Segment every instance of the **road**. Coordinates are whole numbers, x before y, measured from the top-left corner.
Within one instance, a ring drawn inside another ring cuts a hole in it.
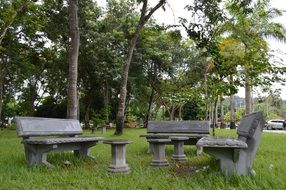
[[[263,130],[263,132],[273,133],[282,134],[286,134],[286,130]]]

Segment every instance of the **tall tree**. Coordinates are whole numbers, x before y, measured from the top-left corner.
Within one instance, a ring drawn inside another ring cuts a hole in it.
[[[9,30],[9,29],[13,24],[15,22],[17,15],[23,11],[23,10],[27,5],[29,1],[27,0],[23,0],[19,2],[17,2],[12,0],[9,0],[5,1],[1,1],[0,4],[0,15],[1,19],[0,24],[0,117],[1,119],[3,105],[4,89],[4,85],[5,77],[7,74],[5,63],[10,59],[5,55],[4,56],[3,51],[5,48],[2,43]]]
[[[69,64],[68,86],[68,92],[67,111],[67,118],[76,119],[78,118],[78,102],[77,89],[78,67],[78,59],[80,40],[78,22],[78,0],[70,0],[69,3],[69,21],[70,39],[70,43],[69,56],[68,60]]]
[[[235,1],[230,0],[228,8],[229,12],[233,19],[225,24],[229,28],[228,33],[230,33],[233,38],[240,41],[244,48],[244,59],[240,64],[244,70],[245,101],[246,113],[249,113],[253,111],[253,103],[252,92],[253,86],[263,83],[268,83],[275,78],[276,74],[280,72],[278,68],[270,64],[268,54],[268,49],[266,41],[263,37],[268,37],[275,38],[282,41],[286,41],[285,29],[281,24],[273,22],[273,18],[283,15],[280,10],[270,7],[270,0],[262,0],[258,1],[253,4],[249,4],[247,9],[241,9],[240,7],[233,3]],[[272,79],[267,81],[268,77],[261,78],[262,74],[267,72],[272,74]]]
[[[159,2],[152,8],[148,11],[148,0],[142,0],[138,1],[143,3],[141,10],[141,13],[140,18],[137,25],[134,33],[131,37],[129,41],[128,50],[125,62],[124,61],[123,68],[121,78],[120,90],[119,101],[118,109],[116,119],[116,130],[115,134],[119,135],[123,133],[125,114],[125,109],[127,90],[127,85],[129,69],[136,43],[142,29],[148,20],[149,20],[153,13],[166,3],[166,0],[159,0]]]

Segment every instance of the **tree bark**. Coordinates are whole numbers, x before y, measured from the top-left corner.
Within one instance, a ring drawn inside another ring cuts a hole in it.
[[[105,124],[109,124],[109,119],[110,105],[109,105],[110,103],[109,98],[110,100],[109,89],[109,85],[107,81],[105,81],[104,86],[104,109],[108,109],[104,111],[106,112],[105,115],[106,113],[105,118]]]
[[[183,120],[182,117],[182,109],[184,105],[180,105],[179,108],[179,120]]]
[[[88,99],[85,111],[84,124],[84,126],[87,130],[90,126],[90,121],[89,123],[90,119],[90,102]]]
[[[245,112],[247,112],[244,114],[248,114],[252,112],[253,110],[252,94],[252,87],[250,78],[247,73],[247,69],[246,71],[245,82],[245,108],[246,108]]]
[[[216,97],[214,104],[213,110],[214,114],[213,112],[214,117],[213,115],[213,122],[212,120],[213,126],[213,130],[212,128],[213,136],[215,136],[216,121],[215,111],[216,113],[217,111],[216,112],[217,108],[217,105],[218,97]]]
[[[214,119],[215,122],[214,125],[216,128],[218,125],[218,102],[217,104],[218,100],[218,96],[216,99],[217,99],[215,104],[215,108],[214,113],[215,111],[214,116],[215,116]]]
[[[148,121],[149,121],[151,117],[152,103],[153,105],[155,91],[153,87],[152,88],[151,95],[150,95],[148,104],[148,108],[146,116],[145,125],[144,127],[147,128],[148,126]]]
[[[151,113],[152,115],[151,109],[152,111],[152,105],[154,101],[155,89],[155,84],[157,80],[157,67],[155,63],[153,64],[152,65],[153,74],[152,79],[150,87],[151,85],[151,94],[149,98],[148,107],[148,108],[145,121],[144,126],[146,128],[148,128],[148,122],[151,118]]]
[[[119,135],[123,133],[125,114],[125,109],[127,90],[127,85],[129,70],[130,65],[137,40],[139,36],[140,32],[146,23],[155,11],[163,5],[166,1],[167,0],[160,0],[158,4],[154,7],[147,13],[148,0],[143,0],[143,5],[141,11],[141,15],[136,28],[135,32],[131,38],[129,42],[129,45],[126,60],[124,63],[123,67],[121,83],[120,88],[119,102],[117,115],[116,118],[116,130],[114,134]]]
[[[223,98],[223,93],[220,97],[220,104],[221,118],[220,116],[221,120],[220,128],[225,128],[224,117],[224,113]]]
[[[235,129],[235,108],[234,95],[231,95],[230,98],[230,129]]]
[[[208,100],[208,91],[207,76],[207,72],[205,71],[204,77],[204,81],[205,95],[205,120],[208,120],[210,118]]]
[[[174,120],[175,113],[176,107],[175,106],[171,106],[171,110],[169,112],[169,119],[170,121]]]
[[[3,99],[4,91],[4,75],[5,77],[4,72],[3,63],[1,63],[1,58],[0,61],[0,122],[2,118]]]
[[[28,99],[29,106],[28,115],[30,116],[34,116],[35,112],[35,103],[37,99],[38,94],[37,91],[37,84],[38,80],[34,81],[35,82],[31,81],[30,81],[28,86],[30,95],[30,99]]]
[[[70,0],[69,3],[69,20],[70,40],[71,38],[69,53],[69,66],[68,87],[68,91],[67,118],[73,119],[77,119],[78,109],[77,88],[78,66],[78,62],[79,46],[80,40],[78,24],[78,0]]]

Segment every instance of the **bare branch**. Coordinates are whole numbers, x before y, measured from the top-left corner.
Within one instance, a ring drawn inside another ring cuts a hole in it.
[[[160,0],[157,5],[152,8],[149,13],[145,16],[144,21],[145,22],[147,22],[154,12],[158,9],[167,2],[165,1],[167,0]]]

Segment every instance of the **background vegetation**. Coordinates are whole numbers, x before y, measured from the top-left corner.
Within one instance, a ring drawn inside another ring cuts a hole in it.
[[[283,74],[285,69],[279,62],[271,63],[271,57],[265,37],[274,38],[285,42],[285,30],[282,25],[272,20],[283,13],[279,10],[271,8],[268,0],[252,1],[207,1],[197,0],[186,7],[190,12],[190,18],[181,18],[181,26],[170,26],[160,25],[152,17],[143,27],[137,40],[128,75],[125,114],[126,124],[136,120],[139,126],[146,126],[148,119],[207,119],[215,123],[222,122],[232,122],[235,108],[233,98],[239,87],[246,87],[245,110],[237,109],[237,120],[245,113],[258,109],[263,110],[266,118],[285,117],[285,106],[281,98],[281,92],[271,89],[271,84],[276,81],[284,82]],[[69,0],[46,0],[38,1],[16,0],[0,1],[0,40],[0,107],[1,125],[6,124],[8,119],[16,115],[66,118],[67,114],[68,61],[69,43]],[[122,69],[128,51],[129,41],[133,37],[140,15],[139,8],[143,1],[127,0],[107,0],[107,7],[101,7],[93,0],[79,1],[78,8],[80,43],[78,62],[78,117],[88,128],[92,119],[94,124],[115,123],[120,98]],[[266,95],[252,100],[252,90],[256,85],[264,89]],[[183,38],[180,32],[183,28],[188,32],[188,38]],[[165,2],[161,8],[166,8]]]

